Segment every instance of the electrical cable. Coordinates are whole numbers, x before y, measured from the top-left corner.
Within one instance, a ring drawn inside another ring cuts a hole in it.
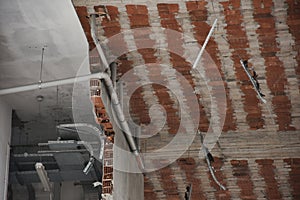
[[[271,109],[269,105],[265,103],[267,109],[271,117],[271,119],[273,123],[273,125],[277,125],[276,124],[274,117],[272,115]],[[230,42],[223,36],[225,35],[221,35],[222,38],[228,43]],[[235,54],[240,58],[238,59],[243,60],[241,56],[239,54]]]
[[[223,190],[227,190],[225,186],[220,183],[217,179],[214,173],[214,169],[212,168],[210,158],[208,156],[209,152],[207,148],[204,144],[204,139],[202,134],[198,129],[198,132],[200,136],[200,141],[202,146],[202,150],[205,155],[206,161],[211,175],[216,184]],[[200,155],[200,152],[199,153]]]

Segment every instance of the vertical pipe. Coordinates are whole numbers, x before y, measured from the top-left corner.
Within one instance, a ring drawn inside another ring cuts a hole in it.
[[[123,86],[123,82],[124,81],[120,80],[118,82],[118,88],[117,86],[118,90],[118,95],[120,103],[121,108],[123,111],[123,103],[124,99],[123,98],[124,93],[123,89],[124,91]]]
[[[104,83],[106,89],[112,105],[113,107],[113,111],[118,118],[118,121],[121,126],[121,130],[122,130],[127,141],[130,149],[135,155],[137,160],[138,160],[138,163],[142,165],[142,169],[144,167],[138,150],[135,141],[132,136],[133,136],[132,131],[131,131],[127,122],[125,119],[125,117],[119,101],[118,96],[114,88],[112,81],[109,77],[103,77]],[[98,14],[91,14],[90,22],[91,24],[91,34],[101,59],[104,65],[105,69],[108,69],[109,67],[107,60],[97,38],[96,33],[96,15]]]
[[[7,144],[6,157],[6,161],[4,180],[4,198],[2,199],[6,200],[7,198],[8,185],[9,179],[8,181],[9,177],[9,168],[10,152],[10,146],[11,145]]]
[[[103,62],[105,69],[108,69],[109,64],[108,63],[106,59],[105,55],[101,47],[98,39],[96,35],[96,18],[97,14],[91,14],[90,17],[91,33],[93,40],[96,46],[96,48],[100,56],[102,62]]]
[[[35,192],[34,188],[32,184],[28,184],[27,186],[28,196],[28,200],[35,200],[36,199],[35,196]]]
[[[116,88],[116,83],[117,69],[118,65],[117,62],[113,62],[108,66],[110,67],[111,77],[111,78],[114,88]]]
[[[54,196],[53,200],[60,200],[61,192],[61,183],[60,182],[56,182],[54,183],[53,196]]]

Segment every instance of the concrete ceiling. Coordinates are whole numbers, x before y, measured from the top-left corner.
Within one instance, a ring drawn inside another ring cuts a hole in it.
[[[84,61],[87,57],[88,47],[85,36],[75,12],[71,1],[66,0],[62,1],[58,0],[50,1],[43,0],[39,1],[33,0],[25,1],[15,0],[9,1],[1,0],[0,3],[0,71],[0,89],[8,88],[35,83],[39,81],[41,66],[42,48],[44,48],[44,54],[42,74],[42,81],[47,81],[74,77],[81,66],[88,67]],[[12,106],[21,120],[26,122],[24,131],[29,139],[28,144],[39,138],[41,133],[46,141],[55,131],[55,121],[66,122],[70,122],[72,117],[71,108],[72,85],[66,85],[52,88],[7,95],[4,97]],[[39,105],[35,98],[39,95],[44,96],[44,100]]]

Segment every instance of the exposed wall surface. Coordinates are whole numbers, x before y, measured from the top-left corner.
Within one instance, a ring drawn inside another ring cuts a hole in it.
[[[62,200],[69,199],[76,200],[80,200],[84,199],[84,195],[83,190],[81,185],[74,185],[74,183],[72,182],[63,182],[61,188],[61,198]]]
[[[9,155],[9,149],[11,133],[11,129],[12,111],[11,107],[2,99],[0,97],[0,199],[6,199],[7,186],[8,182],[8,165],[9,159],[8,161]]]
[[[140,171],[137,164],[135,157],[130,151],[126,140],[122,132],[118,127],[117,123],[113,121],[113,125],[115,133],[114,141],[113,154],[113,168],[114,166],[113,175],[113,200],[144,200],[144,186],[143,175]],[[107,109],[106,109],[111,119],[113,115],[111,110],[110,103],[107,97],[107,94],[103,89],[102,98]]]
[[[148,134],[152,136],[141,142],[141,148],[144,153],[159,149],[169,143],[179,132],[178,125],[182,120],[179,115],[179,106],[190,112],[192,117],[195,111],[200,114],[199,129],[208,136],[210,122],[217,121],[226,115],[225,121],[220,138],[212,150],[215,160],[213,164],[217,177],[229,190],[223,191],[215,184],[203,159],[199,159],[200,142],[198,136],[183,156],[165,168],[145,175],[145,199],[183,199],[187,184],[193,183],[192,199],[272,199],[299,199],[299,184],[296,180],[299,176],[299,155],[300,151],[299,140],[300,121],[299,60],[299,37],[300,3],[296,0],[232,0],[212,1],[208,0],[194,1],[171,0],[141,1],[136,0],[128,1],[117,1],[73,0],[74,4],[84,10],[93,8],[98,12],[105,6],[108,17],[103,17],[97,24],[99,41],[111,40],[106,46],[108,57],[117,54],[121,63],[118,69],[119,79],[132,71],[131,80],[124,84],[124,99],[130,99],[130,113],[138,124],[148,125],[151,121],[150,116],[154,117],[154,125],[160,128],[161,116],[166,113],[166,122],[161,130],[156,132],[150,130]],[[180,42],[179,50],[185,55],[198,44],[202,46],[213,22],[218,17],[218,25],[206,48],[217,67],[219,78],[209,65],[204,66],[201,73],[210,84],[206,85],[191,68],[193,63],[171,52],[163,51]],[[249,65],[257,72],[261,90],[265,94],[266,104],[261,102],[240,63],[240,58],[249,60]],[[179,82],[174,72],[180,72],[194,89],[200,104],[200,112],[188,103],[191,94],[187,93],[183,83]],[[155,80],[164,80],[164,85],[149,84],[141,86],[132,95],[128,92],[134,85]],[[170,29],[185,34],[183,41],[172,38],[161,28]],[[178,106],[178,101],[171,92],[179,92],[185,104]],[[211,107],[219,111],[225,107],[220,100],[227,102],[226,113],[212,113]],[[153,63],[163,63],[158,70],[144,65]],[[178,143],[173,153],[182,151],[182,143]],[[117,33],[122,38],[116,43],[111,42]],[[158,103],[165,111],[150,108]],[[148,28],[138,34],[133,29]],[[125,48],[122,56],[117,50]],[[224,85],[223,95],[218,89]],[[211,88],[211,92],[207,93],[203,88]],[[116,182],[113,187],[123,187]],[[136,51],[124,51],[136,47]],[[190,124],[185,123],[185,127],[189,128]],[[142,48],[146,43],[148,48]],[[167,87],[176,89],[170,91]]]

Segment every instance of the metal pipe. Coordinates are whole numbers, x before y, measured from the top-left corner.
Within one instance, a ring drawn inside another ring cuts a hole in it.
[[[90,124],[86,123],[76,123],[72,124],[61,124],[56,127],[59,129],[61,129],[69,131],[75,131],[79,133],[88,134],[88,132],[86,132],[79,130],[75,127],[87,127],[92,129],[97,133],[99,133],[95,135],[98,137],[101,144],[101,148],[99,154],[99,159],[101,160],[103,159],[104,147],[104,139],[103,139],[105,136],[103,132],[103,130],[101,130],[94,126]],[[87,148],[89,148],[92,157],[93,155],[94,157],[93,149],[91,145],[91,143],[85,142],[83,141]],[[72,130],[67,128],[75,128],[77,129]],[[78,143],[79,145],[79,142]],[[91,146],[88,146],[89,145]]]
[[[44,188],[44,191],[51,192],[51,187],[48,175],[43,164],[39,162],[38,161],[35,165],[35,168],[42,184]]]
[[[96,35],[96,17],[100,15],[96,14],[91,14],[90,17],[91,21],[90,19],[91,31],[91,35],[96,46],[96,48],[104,65],[105,69],[109,69],[109,65],[106,58],[104,53],[102,49],[98,39]]]
[[[123,95],[124,95],[123,82],[124,81],[120,80],[118,82],[118,88],[117,86],[119,99],[121,105],[122,111],[123,109],[123,102],[124,104]]]
[[[119,124],[120,125],[130,149],[134,155],[135,155],[138,162],[142,169],[144,169],[144,166],[136,144],[132,136],[134,136],[133,135],[126,120],[120,103],[116,92],[111,79],[106,73],[103,78],[107,92],[111,101],[113,112],[115,112],[115,116],[117,116]],[[96,35],[96,31],[95,27],[96,23],[96,14],[91,14],[90,20],[91,26],[91,33],[92,37],[97,49],[105,68],[105,69],[109,69],[109,65],[103,51],[98,39]]]
[[[112,82],[109,76],[107,76],[107,77],[103,79],[112,104],[113,110],[115,112],[122,130],[124,133],[124,135],[128,142],[130,148],[133,153],[137,156],[139,155],[138,150],[136,146],[136,144],[132,136],[133,135],[125,118],[122,108],[115,90],[114,89]]]
[[[94,160],[93,156],[92,158],[91,156],[88,163],[83,170],[83,173],[86,175],[89,173],[93,166]]]
[[[6,200],[7,198],[8,187],[9,181],[9,171],[10,155],[10,149],[11,149],[9,144],[7,144],[6,156],[5,167],[4,183],[4,198],[2,199]]]
[[[52,154],[38,154],[40,153],[36,154],[38,153],[26,154],[22,153],[24,154],[14,154],[11,156],[19,158],[20,157],[44,157],[42,156],[47,157],[51,157],[54,155]]]
[[[5,89],[0,90],[0,96],[3,95],[21,92],[34,90],[39,89],[56,86],[70,84],[74,83],[75,81],[80,82],[89,80],[95,78],[103,79],[114,109],[113,110],[118,118],[118,121],[124,133],[124,135],[132,152],[135,154],[139,162],[143,166],[142,161],[140,156],[135,142],[132,136],[133,135],[126,120],[121,106],[119,101],[111,79],[107,73],[98,73],[69,78],[52,81],[44,82],[39,82],[34,84],[23,86]],[[109,69],[109,66],[103,51],[95,34],[95,21],[96,15],[92,13],[91,18],[91,29],[92,37],[95,43],[100,56],[105,68],[105,69]]]
[[[109,68],[110,66],[111,78],[111,79],[113,83],[115,89],[116,87],[116,82],[117,70],[118,64],[116,62],[112,62],[111,64],[110,62]]]
[[[98,132],[99,139],[101,139],[100,135],[101,136],[104,136],[103,130],[101,130],[98,128],[90,124],[86,123],[74,123],[72,124],[63,124],[57,125],[57,127],[58,129],[69,128],[83,127],[87,127],[93,129],[97,134]]]
[[[21,92],[34,90],[51,87],[69,84],[71,84],[75,82],[80,82],[89,80],[93,78],[96,78],[101,79],[105,73],[99,72],[101,73],[97,73],[86,75],[70,78],[56,80],[52,81],[44,82],[40,82],[28,85],[10,88],[0,90],[0,96],[9,94]]]
[[[89,152],[89,150],[85,149],[71,149],[66,150],[42,150],[38,151],[38,154],[52,154],[67,153],[82,153]]]
[[[208,34],[204,43],[195,61],[192,68],[195,69],[199,62],[201,57],[208,42],[212,34],[217,23],[217,19],[216,18],[211,28],[209,33]]]

